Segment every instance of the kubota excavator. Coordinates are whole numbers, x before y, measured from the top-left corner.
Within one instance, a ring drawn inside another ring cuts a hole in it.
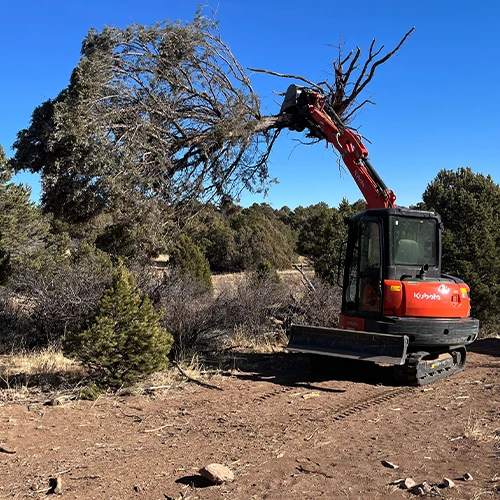
[[[342,303],[338,329],[291,324],[287,350],[311,353],[324,363],[336,364],[335,358],[346,358],[393,365],[397,383],[420,386],[451,375],[464,369],[466,361],[466,346],[474,341],[478,335],[479,321],[470,317],[469,287],[461,279],[441,273],[441,219],[437,213],[404,208],[395,206],[396,195],[385,184],[369,162],[367,150],[358,134],[346,127],[322,94],[310,88],[289,85],[280,112],[291,115],[289,129],[299,131],[308,130],[311,136],[325,140],[338,150],[345,164],[366,200],[367,209],[347,220],[348,236],[344,265]]]

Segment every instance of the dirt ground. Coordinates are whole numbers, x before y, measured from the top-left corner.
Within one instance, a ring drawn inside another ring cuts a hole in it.
[[[3,402],[0,407],[0,498],[45,498],[51,478],[61,477],[62,497],[74,499],[362,499],[388,499],[415,498],[412,494],[389,483],[407,477],[439,486],[445,476],[455,481],[455,488],[437,488],[427,496],[455,499],[500,498],[500,339],[479,340],[472,346],[466,371],[424,388],[404,388],[393,386],[387,369],[376,367],[345,380],[322,380],[313,374],[307,356],[285,353],[240,353],[234,361],[235,368],[213,378],[209,382],[223,390],[207,388],[188,382],[179,387],[155,391],[147,396],[102,397],[95,401],[68,401],[58,406],[46,406],[41,401]],[[211,485],[198,474],[199,468],[214,462],[224,464],[234,472],[235,481],[221,485]],[[382,465],[384,460],[397,465],[397,470]],[[460,480],[468,472],[473,480]]]

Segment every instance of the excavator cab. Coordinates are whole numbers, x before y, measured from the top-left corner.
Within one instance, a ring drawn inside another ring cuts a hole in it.
[[[384,281],[389,280],[407,281],[416,280],[434,280],[441,277],[440,261],[441,243],[441,223],[439,215],[431,212],[418,211],[401,208],[367,210],[347,220],[349,226],[347,248],[344,268],[342,314],[362,318],[383,318],[384,314],[392,314],[384,306],[385,292]]]
[[[342,314],[349,314],[358,317],[379,317],[382,312],[382,295],[383,271],[382,266],[383,258],[383,224],[379,217],[365,216],[349,222],[349,236],[344,269],[344,281],[342,303]]]

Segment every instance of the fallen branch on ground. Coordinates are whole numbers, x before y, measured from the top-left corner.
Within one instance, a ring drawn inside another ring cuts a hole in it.
[[[172,361],[172,362],[183,376],[190,381],[195,383],[203,387],[217,390],[221,391],[223,390],[222,388],[193,378],[186,374],[186,373],[182,368],[177,361]]]

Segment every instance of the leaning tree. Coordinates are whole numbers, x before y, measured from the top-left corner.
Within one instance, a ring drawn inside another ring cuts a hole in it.
[[[131,252],[153,253],[164,245],[164,238],[177,230],[188,213],[192,214],[191,201],[207,202],[236,197],[242,190],[265,191],[269,184],[268,159],[274,143],[281,131],[291,125],[292,116],[262,116],[258,95],[253,90],[249,76],[221,37],[216,22],[199,11],[191,23],[165,21],[151,26],[134,24],[124,29],[106,27],[100,33],[92,29],[83,40],[81,58],[72,74],[69,85],[55,99],[46,101],[34,110],[30,126],[18,134],[11,163],[16,171],[25,169],[42,175],[42,208],[71,223],[90,224],[104,247],[118,249],[128,246],[116,240],[125,235],[134,240]],[[321,91],[340,117],[347,120],[369,100],[359,101],[359,97],[372,79],[377,68],[397,52],[410,33],[411,29],[393,51],[386,52],[373,41],[364,60],[359,47],[344,57],[341,50],[333,65],[333,81],[314,83],[301,76],[282,74],[267,70],[256,70],[300,82]]]

